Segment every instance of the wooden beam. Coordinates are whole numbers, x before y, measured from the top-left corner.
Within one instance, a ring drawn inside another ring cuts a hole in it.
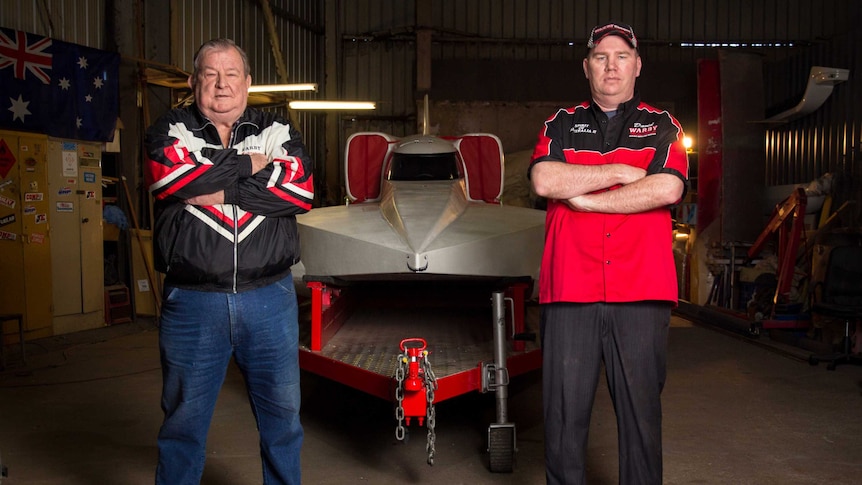
[[[275,22],[269,0],[259,0],[263,11],[270,43],[279,78],[279,82],[285,84],[289,83],[289,78],[281,51],[279,37],[276,29]]]

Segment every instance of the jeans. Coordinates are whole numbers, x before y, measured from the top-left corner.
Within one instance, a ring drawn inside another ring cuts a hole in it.
[[[248,396],[259,432],[264,484],[300,484],[300,451],[304,433],[300,421],[300,375],[298,361],[298,307],[291,275],[280,281],[265,287],[240,293],[203,292],[167,287],[162,309],[159,334],[163,384],[161,404],[165,416],[158,436],[159,458],[156,473],[156,485],[199,484],[204,468],[207,435],[217,399],[232,355],[245,380]]]

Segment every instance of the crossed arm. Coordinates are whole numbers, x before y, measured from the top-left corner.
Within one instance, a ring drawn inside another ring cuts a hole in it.
[[[195,196],[185,199],[185,203],[191,205],[197,205],[204,206],[220,204],[224,204],[224,190],[220,190],[213,193],[206,194]],[[252,167],[250,171],[253,176],[272,162],[267,155],[259,153],[250,154]]]
[[[149,129],[147,138],[148,158],[148,180],[150,190],[157,199],[199,206],[213,206],[223,204],[233,204],[246,211],[259,215],[278,217],[306,212],[310,209],[313,199],[313,162],[306,152],[299,132],[285,121],[274,120],[255,152],[237,153],[237,149],[216,147],[187,128],[181,116],[170,114]]]
[[[537,195],[551,199],[558,199],[575,211],[627,214],[643,212],[677,203],[684,192],[684,183],[679,177],[666,173],[647,175],[646,170],[623,164],[587,165],[572,164],[556,161],[542,161],[533,167],[531,173],[532,186]],[[614,190],[605,190],[616,186],[620,186]]]

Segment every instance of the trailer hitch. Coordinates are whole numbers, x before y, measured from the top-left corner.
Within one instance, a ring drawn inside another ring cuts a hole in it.
[[[398,422],[396,429],[396,438],[400,441],[405,441],[407,437],[407,431],[405,427],[410,425],[413,417],[417,418],[419,426],[426,425],[428,430],[426,450],[428,454],[428,464],[433,466],[434,462],[436,436],[435,425],[434,393],[437,388],[437,381],[428,359],[427,342],[421,338],[408,338],[402,340],[399,346],[402,353],[398,355],[398,362],[395,376],[397,384],[396,391],[396,418]]]

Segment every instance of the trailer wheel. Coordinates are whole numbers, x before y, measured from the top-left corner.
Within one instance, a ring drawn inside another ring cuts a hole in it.
[[[513,468],[515,445],[515,429],[513,425],[507,426],[496,426],[492,425],[489,429],[489,439],[488,446],[490,471],[497,473],[511,473]]]

